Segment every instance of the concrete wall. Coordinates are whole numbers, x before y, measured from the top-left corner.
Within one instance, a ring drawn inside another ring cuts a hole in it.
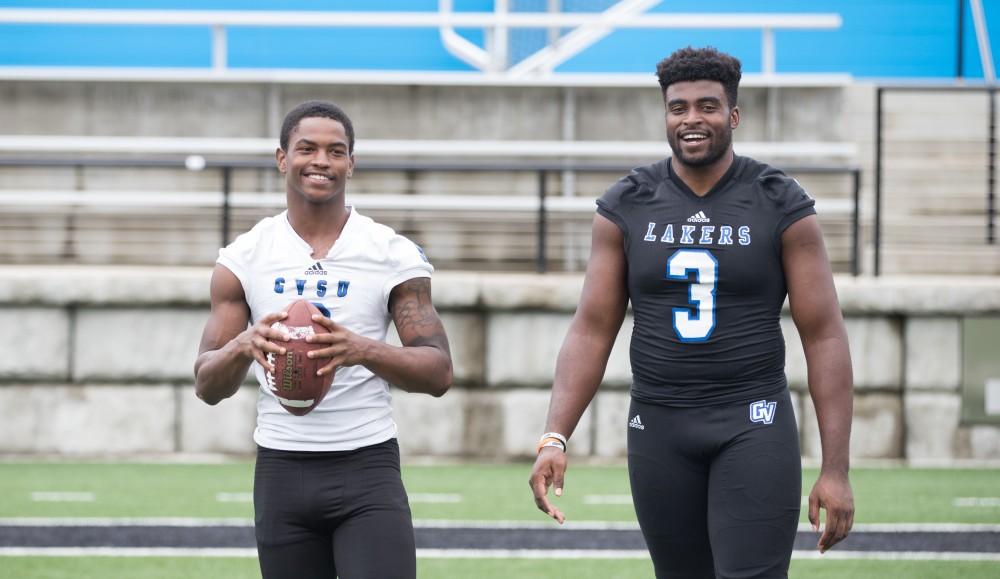
[[[350,114],[359,139],[563,139],[565,112],[576,127],[576,140],[658,140],[664,138],[662,99],[653,76],[647,88],[593,87],[500,87],[496,86],[243,84],[202,82],[105,82],[13,81],[0,83],[0,100],[7,104],[0,112],[0,124],[4,134],[211,137],[277,137],[283,115],[294,106],[308,99],[326,99],[337,103]],[[748,86],[740,89],[740,105],[744,115],[737,137],[747,140],[835,141],[849,138],[839,124],[829,120],[843,109],[842,87],[783,87],[775,104],[780,119],[768,129],[766,88]],[[778,133],[766,134],[777,126]]]
[[[139,453],[250,453],[257,387],[249,383],[235,396],[212,408],[198,401],[193,394],[192,366],[207,311],[208,269],[4,267],[0,273],[0,352],[0,453],[84,455],[133,455]],[[566,332],[583,281],[579,275],[444,274],[435,277],[435,298],[453,345],[456,386],[441,399],[395,392],[395,413],[405,454],[502,458],[529,456],[544,425],[555,356]],[[836,279],[851,343],[856,388],[852,456],[859,458],[905,458],[915,462],[960,459],[1000,459],[1000,427],[961,423],[961,319],[1000,312],[1000,280],[983,278],[842,278]],[[630,320],[626,321],[611,356],[605,382],[572,438],[572,454],[616,459],[624,456],[630,370],[627,356]],[[787,369],[805,457],[819,458],[820,444],[813,408],[807,392],[805,362],[793,323],[783,320],[788,352]]]

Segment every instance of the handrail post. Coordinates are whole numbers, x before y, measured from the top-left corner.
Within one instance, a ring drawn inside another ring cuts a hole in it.
[[[855,168],[852,172],[853,187],[852,232],[851,266],[853,276],[857,277],[861,274],[860,261],[860,197],[861,175],[860,169]]]
[[[228,57],[227,53],[228,49],[227,44],[227,33],[224,25],[217,24],[212,26],[212,67],[214,71],[221,72],[225,70],[227,66]]]
[[[996,81],[996,75],[993,60],[989,34],[985,15],[982,0],[970,0],[970,5],[972,13],[981,63],[985,80],[988,85],[993,85]]]
[[[538,273],[545,273],[547,269],[546,241],[547,225],[546,198],[546,182],[547,172],[544,170],[539,170],[538,175],[538,196],[539,204],[537,220],[537,242],[536,269]]]
[[[957,14],[956,31],[956,62],[955,75],[960,84],[964,77],[964,0],[957,0],[957,6],[958,10]]]
[[[776,60],[775,51],[774,30],[770,27],[763,27],[761,31],[762,33],[762,73],[766,75],[773,75],[776,71]]]
[[[879,86],[876,90],[875,149],[874,188],[874,230],[873,234],[874,256],[874,275],[879,277],[881,270],[881,215],[882,193],[883,149],[883,87]]]
[[[492,29],[493,33],[492,41],[492,62],[494,71],[499,72],[506,70],[508,65],[509,39],[509,30],[507,20],[510,11],[509,0],[496,0],[494,10],[496,17],[496,21]]]
[[[988,154],[987,167],[987,244],[992,245],[996,244],[995,223],[995,211],[996,207],[995,182],[996,134],[996,86],[991,86],[987,89],[989,116]]]
[[[231,180],[232,166],[224,166],[222,170],[222,176],[223,180],[222,187],[223,198],[222,200],[221,223],[221,232],[222,238],[221,247],[225,247],[229,244],[230,221],[230,208]]]

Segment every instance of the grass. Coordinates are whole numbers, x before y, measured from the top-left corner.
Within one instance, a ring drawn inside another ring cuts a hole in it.
[[[20,577],[36,579],[174,579],[178,577],[224,579],[260,579],[256,558],[86,557],[2,557],[0,561],[0,574],[5,577]],[[520,559],[422,559],[418,559],[418,576],[422,579],[506,579],[515,577],[519,579],[639,579],[653,576],[651,562],[639,559],[588,559],[566,560]],[[994,579],[997,575],[997,561],[891,561],[793,560],[790,571],[791,579],[882,579],[893,577],[928,579]]]
[[[0,517],[253,517],[250,503],[216,501],[217,493],[250,493],[254,468],[249,462],[203,465],[175,464],[61,463],[0,463]],[[961,508],[954,505],[955,497],[1000,497],[1000,469],[948,469],[863,468],[852,471],[859,523],[1000,523],[1000,507]],[[411,495],[422,493],[462,495],[460,503],[412,503],[414,517],[420,519],[546,521],[533,505],[527,483],[530,468],[528,464],[493,465],[404,466],[404,480]],[[231,579],[260,578],[256,558],[190,557],[98,557],[0,556],[0,576],[39,579],[163,579],[180,577]],[[653,577],[649,559],[461,559],[420,557],[417,564],[420,579],[498,578],[539,579],[546,578],[601,579]],[[997,577],[998,561],[950,561],[802,559],[793,561],[789,577],[807,579],[911,577],[923,579],[992,579]],[[584,502],[586,495],[629,495],[626,468],[573,465],[567,477],[566,494],[557,502],[571,520],[635,521],[630,504],[595,505]],[[30,493],[41,491],[94,492],[94,502],[32,502]],[[809,469],[803,475],[803,489],[806,494],[817,474]]]
[[[0,517],[235,517],[252,518],[252,506],[246,503],[224,503],[216,500],[217,493],[251,492],[254,467],[249,463],[214,464],[210,465],[174,464],[66,463],[0,463],[0,490],[9,498],[0,503]],[[64,491],[95,493],[94,502],[33,502],[30,493],[39,491],[49,492]]]
[[[260,579],[261,575],[256,558],[227,558],[117,557],[30,557],[13,556],[0,558],[0,576],[13,578],[54,579],[173,579],[179,578]]]
[[[251,493],[253,472],[252,463],[201,464],[39,463],[0,463],[0,517],[252,517],[252,505],[239,502],[218,502],[217,493]],[[862,468],[851,472],[857,507],[856,523],[1000,523],[1000,507],[961,508],[953,503],[957,497],[1000,497],[1000,469],[948,469]],[[412,503],[412,510],[416,519],[493,520],[545,520],[534,506],[527,483],[530,467],[526,464],[485,465],[404,466],[404,478],[409,494],[430,493],[460,494],[462,498],[458,503]],[[626,468],[603,466],[570,466],[564,495],[556,503],[571,520],[635,521],[631,504],[596,505],[584,503],[587,495],[629,495]],[[32,502],[30,493],[40,491],[94,492],[94,502]],[[815,470],[805,470],[803,478],[803,492],[807,494],[816,476]]]
[[[974,508],[955,506],[954,499],[962,497],[1000,497],[1000,469],[924,469],[896,468],[892,469],[855,469],[852,473],[852,485],[854,489],[857,515],[856,522],[865,523],[931,522],[1000,524],[1000,507],[984,507]]]

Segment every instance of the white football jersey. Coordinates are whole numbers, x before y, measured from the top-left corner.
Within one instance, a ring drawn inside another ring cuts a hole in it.
[[[287,212],[264,219],[219,252],[218,263],[232,271],[241,283],[251,312],[251,323],[270,313],[281,311],[292,301],[306,299],[313,303],[327,316],[354,333],[384,342],[391,319],[387,304],[391,290],[400,283],[417,277],[430,277],[433,269],[420,248],[403,236],[348,207],[350,214],[341,234],[326,256],[318,260],[311,257],[312,249],[294,230],[287,219]],[[385,381],[361,365],[338,368],[327,397],[306,416],[295,416],[283,409],[269,388],[263,368],[254,361],[252,367],[260,385],[254,441],[262,447],[282,450],[329,451],[350,450],[383,442],[396,436],[397,429],[391,415],[389,387]]]

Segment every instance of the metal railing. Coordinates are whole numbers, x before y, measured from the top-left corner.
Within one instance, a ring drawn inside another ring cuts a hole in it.
[[[161,26],[165,25],[207,27],[212,29],[211,71],[220,76],[229,71],[227,29],[237,27],[326,27],[435,28],[439,29],[443,44],[454,56],[476,68],[480,72],[510,79],[551,75],[554,64],[568,59],[612,29],[755,29],[761,31],[761,52],[762,76],[776,76],[775,30],[829,30],[841,27],[843,19],[835,13],[649,13],[644,11],[657,2],[644,2],[629,6],[613,6],[602,13],[510,12],[506,0],[497,1],[495,12],[452,12],[449,2],[442,0],[439,11],[407,12],[301,11],[133,10],[88,9],[38,9],[10,8],[0,9],[0,24],[24,24]],[[525,64],[511,66],[507,59],[509,30],[518,28],[551,30],[574,29],[582,33],[560,44],[558,34],[555,45],[545,47]],[[475,28],[484,30],[487,45],[484,49],[454,33],[455,28]]]
[[[485,214],[516,213],[533,215],[535,242],[535,271],[542,273],[548,271],[550,260],[549,239],[554,216],[572,216],[589,218],[595,210],[594,198],[556,196],[550,195],[548,177],[566,172],[625,174],[631,167],[625,164],[607,165],[573,162],[546,162],[490,163],[481,161],[440,163],[409,161],[371,161],[358,164],[358,172],[388,171],[409,173],[418,172],[469,173],[474,172],[535,173],[536,195],[494,195],[350,194],[349,201],[362,209],[414,211],[430,211],[440,214],[452,214],[457,221],[463,212]],[[285,195],[281,193],[246,193],[233,190],[233,172],[246,169],[273,170],[275,161],[270,158],[206,160],[200,171],[219,171],[220,190],[212,192],[142,192],[137,196],[127,192],[71,191],[0,191],[0,206],[65,207],[181,207],[218,209],[219,242],[221,247],[232,241],[232,217],[234,210],[248,207],[281,209],[285,204]],[[818,200],[818,209],[823,215],[850,216],[850,271],[854,276],[860,273],[859,245],[860,231],[860,169],[847,165],[781,165],[784,170],[793,174],[845,175],[851,178],[851,201]],[[32,158],[0,157],[0,167],[49,167],[164,168],[187,169],[184,158]]]
[[[666,141],[562,140],[432,139],[357,139],[354,153],[363,158],[437,158],[490,159],[517,157],[540,159],[600,159],[615,158],[624,161],[661,158],[670,152]],[[273,156],[277,145],[276,138],[230,137],[163,137],[64,135],[0,135],[0,153],[27,155],[38,154],[97,155],[101,154],[190,155]],[[843,160],[856,158],[858,152],[855,143],[822,141],[741,141],[733,144],[737,154],[767,159],[801,159],[818,158]]]
[[[985,137],[987,147],[986,164],[984,241],[988,246],[997,244],[996,225],[996,185],[995,181],[996,163],[996,126],[997,122],[996,99],[997,87],[992,85],[986,86],[920,85],[894,85],[876,87],[875,126],[874,205],[873,228],[873,243],[874,259],[873,274],[877,276],[881,274],[882,264],[884,218],[885,176],[885,97],[888,92],[955,92],[984,92],[988,99],[987,135]]]

